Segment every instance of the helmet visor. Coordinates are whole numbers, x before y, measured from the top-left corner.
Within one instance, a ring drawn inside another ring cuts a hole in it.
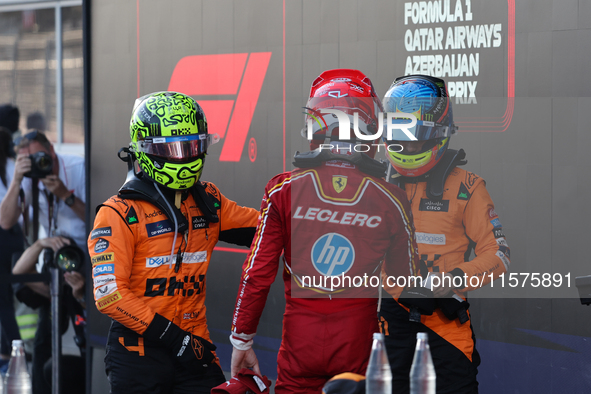
[[[339,130],[343,126],[349,136],[349,130],[357,129],[362,135],[373,136],[377,130],[378,116],[380,115],[379,101],[372,97],[350,97],[346,94],[340,97],[340,91],[329,92],[329,96],[309,98],[305,108],[305,113],[306,126],[302,131],[302,135],[308,139],[321,140],[329,136],[328,140],[338,140],[340,135]],[[352,138],[356,137],[351,133]]]
[[[382,135],[383,142],[402,141],[424,141],[449,137],[455,130],[448,126],[432,122],[417,120],[415,125],[412,127],[404,126],[412,124],[409,118],[393,118],[391,121],[392,129],[389,133],[387,125],[388,119],[384,120],[385,129]]]
[[[218,134],[197,134],[197,135],[166,137],[147,137],[143,140],[138,141],[137,146],[139,151],[155,156],[165,158],[170,161],[183,162],[193,158],[207,153],[208,147],[220,141]]]

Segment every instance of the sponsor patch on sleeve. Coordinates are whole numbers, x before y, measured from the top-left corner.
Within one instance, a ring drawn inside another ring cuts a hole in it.
[[[502,246],[508,247],[508,244],[505,238],[503,237],[504,238],[500,238],[496,239],[496,241],[497,245]]]
[[[94,288],[97,288],[109,283],[115,281],[115,276],[112,274],[107,274],[105,275],[101,275],[95,278],[94,277],[93,284]]]
[[[457,198],[460,200],[469,200],[471,196],[471,194],[468,190],[468,189],[464,184],[462,181],[460,184],[460,188],[458,192]]]
[[[108,253],[104,253],[96,255],[91,258],[92,265],[114,261],[114,254],[115,253],[112,252]]]
[[[93,267],[93,278],[94,278],[100,275],[111,274],[115,273],[114,268],[114,264],[100,264]]]
[[[503,263],[505,267],[506,270],[509,270],[510,262],[509,260],[501,250],[497,250],[495,254]]]
[[[495,210],[493,209],[495,208],[490,208],[488,211],[488,215],[490,219],[496,218],[498,216]]]
[[[100,237],[108,237],[112,235],[112,232],[111,227],[100,227],[102,228],[97,228],[92,231],[91,234],[91,240]]]
[[[510,259],[510,248],[507,246],[499,246],[498,250],[500,250],[506,257]]]
[[[500,218],[496,218],[490,221],[494,228],[502,228],[502,225],[499,219]]]
[[[117,290],[117,284],[114,282],[112,282],[95,289],[95,299],[99,300],[113,293]]]
[[[138,223],[138,217],[134,207],[131,207],[127,213],[126,218],[127,223],[130,224],[134,224]]]
[[[117,290],[116,292],[105,297],[101,299],[97,300],[96,304],[98,309],[101,310],[108,306],[117,302],[122,299],[121,295]]]
[[[109,243],[106,239],[100,238],[99,238],[96,243],[94,249],[95,253],[100,253],[105,251],[109,247]]]
[[[493,229],[493,232],[494,236],[496,239],[501,238],[505,238],[505,236],[503,232],[502,228],[497,228],[499,229]]]

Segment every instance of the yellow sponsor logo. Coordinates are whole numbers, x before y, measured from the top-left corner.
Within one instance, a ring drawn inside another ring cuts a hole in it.
[[[106,297],[99,299],[96,304],[98,309],[101,310],[108,306],[117,302],[121,299],[121,295],[118,291]]]
[[[333,175],[332,181],[333,187],[337,193],[338,193],[342,192],[345,188],[347,184],[347,176]]]
[[[96,255],[91,258],[92,265],[93,265],[101,263],[110,262],[114,261],[114,254],[115,253],[112,252],[108,253],[104,253]]]

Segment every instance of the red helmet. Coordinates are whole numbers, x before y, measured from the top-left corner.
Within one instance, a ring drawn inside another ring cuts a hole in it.
[[[315,150],[322,144],[363,144],[363,147],[356,147],[355,152],[363,152],[373,158],[377,147],[379,136],[371,140],[358,138],[353,130],[349,130],[350,139],[339,139],[339,120],[335,114],[322,112],[322,110],[339,110],[348,116],[351,127],[357,122],[357,130],[362,134],[369,136],[376,134],[379,122],[378,118],[383,111],[381,101],[377,96],[371,80],[360,71],[351,69],[335,69],[323,72],[319,77],[314,80],[306,107],[306,123],[307,127],[302,130],[302,134],[310,140],[310,149]],[[312,138],[310,139],[308,134],[311,129]]]

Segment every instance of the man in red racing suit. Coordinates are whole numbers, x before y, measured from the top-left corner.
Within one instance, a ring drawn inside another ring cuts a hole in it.
[[[275,278],[281,253],[285,253],[283,278],[285,284],[286,310],[284,315],[282,342],[278,357],[277,393],[296,392],[320,393],[323,384],[333,376],[346,371],[364,374],[371,346],[372,334],[377,331],[376,308],[376,297],[380,286],[366,277],[361,287],[355,288],[355,278],[368,276],[378,277],[380,262],[385,253],[385,271],[392,277],[407,277],[416,271],[416,252],[408,203],[403,193],[380,180],[363,174],[358,170],[337,162],[324,164],[316,169],[300,170],[275,176],[267,185],[261,209],[261,218],[250,253],[244,265],[232,326],[232,342],[244,349],[254,337],[270,286]],[[312,265],[325,265],[327,269],[338,263],[335,250],[329,260],[330,250],[318,264],[310,262],[310,256],[334,248],[350,248],[354,253],[354,261],[340,265],[340,273],[332,278],[342,278],[344,273],[353,280],[353,289],[339,293],[330,292],[331,280],[326,283]],[[333,186],[334,179],[347,179],[347,187],[338,194]]]
[[[301,169],[277,175],[267,183],[261,207],[261,216],[250,252],[244,264],[233,319],[231,341],[234,347],[232,358],[232,375],[244,367],[252,367],[258,373],[258,363],[252,344],[269,289],[276,276],[280,257],[284,252],[283,265],[286,305],[283,321],[282,341],[278,356],[278,375],[275,393],[320,393],[324,384],[332,377],[343,372],[365,373],[372,342],[372,334],[378,330],[376,315],[377,297],[380,291],[380,262],[384,260],[384,270],[393,278],[406,278],[416,273],[418,260],[410,209],[404,193],[381,179],[385,168],[363,153],[349,155],[335,152],[339,149],[318,149],[303,155],[297,155],[294,164]],[[354,70],[334,70],[323,73],[313,85],[311,97],[324,97],[321,85],[327,83],[345,96],[361,89],[353,83],[362,83],[363,78],[354,78],[361,72]],[[372,172],[365,169],[374,165],[382,170]],[[366,90],[373,89],[370,82],[362,85]],[[308,104],[308,108],[317,109],[321,106]]]

